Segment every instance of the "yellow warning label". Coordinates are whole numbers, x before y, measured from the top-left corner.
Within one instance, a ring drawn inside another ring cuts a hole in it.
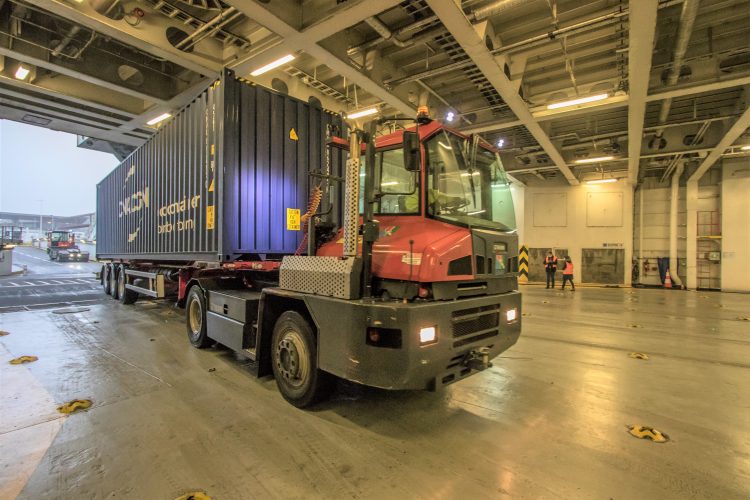
[[[287,230],[298,231],[300,230],[300,220],[301,218],[299,209],[287,208],[286,211],[287,218],[286,221]]]
[[[215,144],[211,144],[210,153],[211,155],[215,155]]]
[[[291,128],[289,133],[289,137],[291,140],[298,141],[299,139],[297,134],[294,128]]]
[[[216,180],[212,179],[208,189],[208,192],[214,192],[214,187],[215,181]]]
[[[215,206],[211,205],[206,207],[206,229],[209,230],[213,230],[215,226],[215,218],[214,207]]]

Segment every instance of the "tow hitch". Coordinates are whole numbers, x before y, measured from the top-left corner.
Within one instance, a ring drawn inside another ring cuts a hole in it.
[[[489,355],[490,349],[487,347],[482,347],[471,351],[466,354],[462,364],[475,371],[482,371],[493,366],[489,359]]]

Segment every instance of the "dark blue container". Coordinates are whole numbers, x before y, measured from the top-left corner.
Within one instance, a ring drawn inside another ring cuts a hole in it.
[[[328,170],[332,176],[340,176],[345,162],[345,152],[325,146],[327,132],[341,136],[343,124],[339,116],[305,102],[236,78],[231,71],[226,70],[221,77],[166,123],[142,146],[137,149],[97,185],[97,257],[116,260],[191,261],[224,262],[242,259],[254,259],[294,253],[304,235],[299,231],[287,229],[287,209],[306,211],[310,184],[320,182],[308,174]],[[335,184],[327,191],[322,212],[341,196],[342,186]],[[340,224],[340,215],[332,211],[328,217],[336,224]]]

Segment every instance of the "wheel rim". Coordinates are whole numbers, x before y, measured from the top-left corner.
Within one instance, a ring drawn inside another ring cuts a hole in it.
[[[308,351],[302,336],[299,332],[290,329],[283,332],[275,348],[275,362],[278,372],[286,383],[296,388],[298,388],[306,384],[310,373],[310,368]]]
[[[195,338],[199,337],[202,329],[202,311],[200,302],[196,299],[193,299],[190,304],[188,318],[189,316],[189,324],[192,336]]]

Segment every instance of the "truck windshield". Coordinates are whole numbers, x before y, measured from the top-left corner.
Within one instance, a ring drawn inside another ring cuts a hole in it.
[[[66,233],[57,233],[53,232],[52,234],[51,232],[51,241],[56,242],[63,241],[67,241],[68,239],[68,234]]]
[[[381,172],[380,185],[381,195],[375,205],[374,212],[378,214],[407,215],[419,214],[419,177],[415,173],[405,170],[403,160],[403,149],[377,150],[375,158]],[[360,171],[360,213],[363,213],[364,184],[366,155],[362,155]]]
[[[516,229],[515,216],[508,179],[497,154],[479,145],[473,154],[468,141],[442,130],[426,142],[428,177],[428,213],[436,218],[451,222],[503,231],[511,231]]]

